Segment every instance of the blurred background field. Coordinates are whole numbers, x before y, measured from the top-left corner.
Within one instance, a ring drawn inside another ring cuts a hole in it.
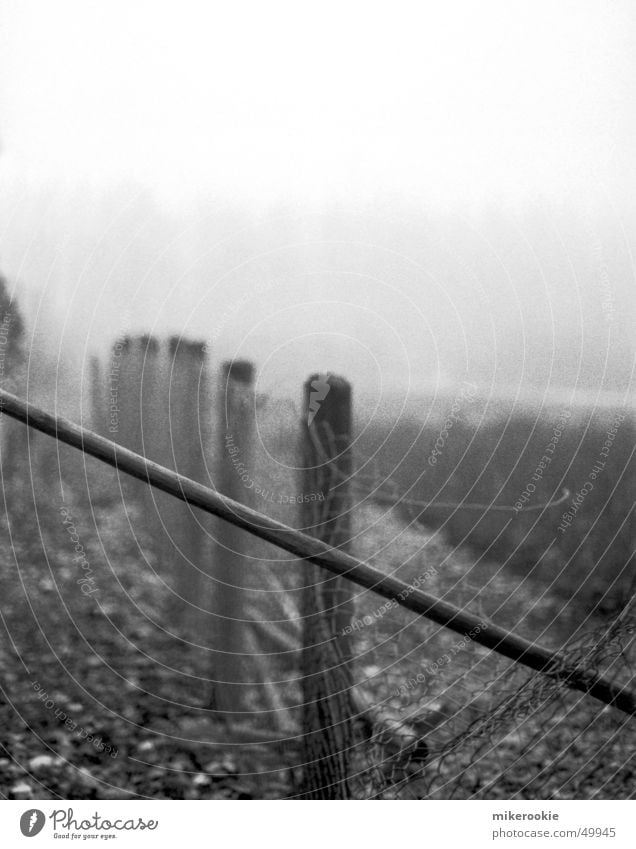
[[[299,783],[300,673],[302,563],[258,540],[241,534],[248,557],[243,574],[246,620],[279,617],[271,626],[287,649],[262,661],[279,706],[277,734],[268,733],[257,705],[229,733],[216,704],[215,661],[214,573],[219,557],[217,521],[195,514],[204,540],[195,565],[174,550],[185,508],[163,495],[150,502],[144,487],[50,439],[3,419],[2,648],[2,794],[10,798],[276,798],[293,796]],[[624,684],[633,678],[634,645],[629,603],[633,595],[633,416],[625,407],[522,405],[489,400],[476,394],[459,409],[433,467],[428,461],[457,395],[418,400],[416,409],[400,415],[397,427],[379,415],[369,425],[367,407],[355,406],[354,472],[349,504],[352,521],[350,550],[360,558],[432,594],[549,647],[565,651]],[[634,790],[628,718],[588,698],[553,687],[472,642],[399,608],[387,609],[379,595],[355,588],[355,685],[365,698],[399,721],[419,723],[426,733],[430,762],[392,779],[393,793],[409,798],[520,798],[633,797]],[[256,499],[256,509],[295,526],[300,516],[290,497],[300,491],[297,402],[261,395],[255,400],[259,440],[251,454],[250,476],[270,494]],[[386,795],[374,749],[361,718],[351,757],[361,796]],[[589,476],[617,413],[624,415],[596,483],[565,533],[557,531],[562,515]],[[535,469],[565,409],[570,413],[549,465],[524,509],[512,511]],[[210,485],[219,482],[219,411],[209,404],[201,426],[212,435],[205,462]],[[196,618],[183,618],[179,573],[194,568],[207,591],[194,598]],[[60,510],[70,515],[97,592],[85,596],[77,582],[84,574]],[[60,721],[59,710],[104,744],[100,749]],[[83,421],[100,430],[99,405],[92,404]],[[46,707],[36,693],[41,686],[55,706]],[[571,494],[556,507],[540,506],[561,498],[564,488]]]

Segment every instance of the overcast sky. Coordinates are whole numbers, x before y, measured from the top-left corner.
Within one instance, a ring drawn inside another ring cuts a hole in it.
[[[272,381],[297,381],[308,368],[344,369],[373,393],[390,385],[473,376],[484,383],[603,382],[621,389],[629,372],[633,233],[636,16],[631,2],[282,3],[4,1],[2,8],[0,120],[0,263],[42,334],[87,351],[102,347],[122,329],[157,329],[210,339],[221,355],[256,356]]]

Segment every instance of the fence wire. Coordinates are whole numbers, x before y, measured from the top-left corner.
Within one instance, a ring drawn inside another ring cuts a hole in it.
[[[367,799],[588,798],[631,798],[635,797],[634,719],[585,695],[568,690],[567,681],[532,672],[474,643],[470,632],[462,638],[367,592],[360,595],[351,628],[356,640],[356,687],[363,695],[348,759],[349,785],[353,797]],[[594,625],[589,619],[578,625],[560,622],[559,601],[542,592],[537,595],[537,587],[506,574],[504,569],[493,563],[470,564],[465,553],[448,550],[435,535],[417,521],[425,504],[402,498],[396,482],[380,475],[372,460],[357,461],[365,471],[345,481],[328,459],[330,491],[347,492],[352,521],[351,549],[359,557],[391,571],[403,580],[480,615],[483,629],[491,622],[547,634],[566,665],[591,674],[603,674],[622,687],[634,683],[636,617],[630,603],[610,621]],[[339,441],[331,433],[333,457]]]
[[[539,674],[528,674],[506,660],[498,660],[485,675],[483,660],[465,664],[461,672],[438,677],[435,689],[424,685],[404,702],[403,725],[417,732],[396,750],[395,739],[380,727],[372,730],[359,772],[359,792],[362,798],[606,798],[633,798],[634,719],[568,690],[564,685]],[[625,616],[610,627],[592,631],[564,648],[568,661],[591,671],[614,671],[621,680],[633,679],[633,636],[636,630],[636,619]],[[465,702],[457,693],[464,691]]]
[[[634,719],[566,686],[568,682],[533,673],[476,643],[470,633],[460,636],[358,586],[349,635],[355,643],[352,690],[345,701],[351,711],[351,740],[333,736],[344,749],[343,773],[332,780],[346,786],[350,798],[372,799],[565,798],[634,798]],[[324,491],[345,490],[350,523],[350,552],[361,560],[474,614],[485,629],[493,622],[541,642],[558,652],[569,666],[604,674],[621,686],[633,686],[636,618],[630,605],[610,621],[564,619],[561,601],[534,581],[511,574],[500,564],[455,547],[420,521],[423,504],[412,499],[372,461],[360,456],[349,484],[328,465]],[[295,798],[302,786],[302,729],[299,722],[278,742],[241,743],[242,756],[210,764],[206,744],[184,746],[185,736],[197,741],[214,723],[208,707],[208,656],[191,663],[191,694],[168,692],[172,713],[158,725],[151,710],[165,697],[161,689],[174,677],[182,688],[183,656],[174,659],[170,676],[159,675],[158,664],[147,658],[137,658],[113,641],[101,648],[153,693],[124,695],[140,729],[150,727],[162,744],[144,738],[131,761],[146,782],[152,751],[158,760],[152,767],[164,781],[168,773],[190,788],[189,771],[200,781],[216,781],[223,770],[234,770],[243,783],[260,769],[266,793]],[[82,597],[72,611],[87,632],[106,615],[117,616],[120,599],[114,580],[155,604],[163,592],[160,583],[132,556],[126,559],[116,553],[110,588],[108,569],[100,573],[100,606],[87,608]],[[21,573],[3,575],[2,582],[16,594],[15,609],[26,578],[34,584],[49,581],[37,616],[46,626],[55,581],[66,582],[76,591],[62,592],[64,599],[77,597],[76,575],[66,561],[62,571],[42,570],[60,535],[66,552],[68,535],[57,520],[40,564],[29,548],[22,555],[6,551],[3,561],[24,563]],[[285,627],[286,662],[296,667],[282,681],[269,674],[291,705],[285,711],[297,719],[300,695],[291,691],[302,677],[298,630],[298,611],[286,611],[278,626]],[[281,582],[275,586],[287,602],[302,581],[306,564],[290,559],[267,565]],[[42,668],[42,645],[17,653],[37,670]],[[122,525],[112,537],[122,546],[130,516],[112,507]],[[80,663],[73,641],[76,632],[66,629],[63,650]],[[87,550],[96,564],[99,560],[99,541],[86,537]],[[15,497],[11,501],[16,516],[25,515],[32,508]],[[34,635],[13,626],[20,643],[29,647]],[[191,728],[186,724],[184,700],[190,702]],[[324,519],[330,501],[315,503]],[[162,621],[162,611],[149,608],[154,619]],[[25,527],[28,546],[38,541]],[[175,751],[173,761],[163,755],[168,746]],[[139,643],[150,639],[147,626]],[[141,673],[157,676],[147,683]]]

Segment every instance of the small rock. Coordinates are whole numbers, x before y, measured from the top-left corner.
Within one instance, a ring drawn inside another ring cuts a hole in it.
[[[225,757],[220,760],[211,761],[204,766],[204,769],[206,773],[219,776],[224,774],[227,775],[232,775],[237,774],[238,770],[234,762],[228,757]]]
[[[77,769],[77,778],[83,785],[88,786],[96,785],[98,783],[97,780],[89,770],[83,767]]]
[[[28,799],[33,797],[32,789],[26,782],[19,782],[12,786],[10,792],[14,799]]]
[[[35,770],[51,767],[55,765],[56,760],[53,756],[47,755],[40,755],[30,759],[28,763],[30,769]]]
[[[376,676],[382,671],[380,667],[376,665],[369,665],[364,667],[362,671],[365,677],[368,679],[374,678]]]

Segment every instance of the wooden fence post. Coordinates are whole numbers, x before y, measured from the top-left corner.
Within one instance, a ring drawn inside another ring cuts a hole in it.
[[[138,338],[127,336],[113,345],[112,354],[113,363],[116,367],[114,373],[109,376],[108,392],[109,410],[109,436],[125,447],[136,452],[141,452],[141,433],[140,426],[142,350]],[[123,496],[127,512],[135,512],[143,502],[144,494],[143,485],[120,478],[119,483]]]
[[[217,547],[214,566],[216,579],[214,612],[217,616],[217,628],[215,677],[222,683],[217,684],[215,706],[238,732],[241,719],[243,727],[258,725],[260,732],[277,737],[293,734],[298,728],[292,717],[298,706],[298,696],[290,691],[290,680],[297,679],[297,657],[300,641],[298,617],[294,612],[292,570],[279,560],[280,551],[221,521],[217,528]],[[220,492],[247,506],[289,513],[292,495],[277,490],[279,468],[273,468],[266,451],[260,451],[256,430],[256,402],[253,365],[245,360],[224,363],[221,376],[218,421]]]
[[[171,470],[149,461],[61,416],[54,416],[0,388],[0,412],[120,471],[237,527],[308,562],[316,563],[330,573],[339,575],[399,605],[464,637],[471,630],[474,642],[545,676],[560,686],[585,694],[636,717],[636,694],[624,682],[614,681],[607,675],[601,675],[572,661],[571,652],[548,649],[492,622],[484,623],[483,618],[413,586],[343,551],[337,551],[327,544],[222,495],[215,490],[178,475]]]
[[[0,388],[9,389],[24,396],[27,384],[27,365],[24,344],[24,325],[16,307],[6,300],[5,281],[0,275],[0,302],[6,311],[0,316],[0,351],[1,357]],[[14,479],[26,479],[29,473],[29,436],[21,433],[15,422],[0,415],[0,481],[3,486]]]
[[[354,714],[351,635],[348,629],[354,612],[353,584],[341,576],[335,576],[321,568],[304,561],[302,678],[303,700],[303,752],[304,772],[302,797],[317,799],[351,799],[348,776],[349,764],[348,750],[353,746],[353,718]],[[348,480],[352,471],[351,437],[352,433],[351,387],[347,381],[335,376],[315,374],[305,383],[302,426],[303,456],[302,492],[303,498],[301,514],[303,529],[337,549],[347,550],[350,537],[350,508]]]
[[[240,682],[250,681],[249,666],[249,643],[246,638],[247,624],[239,620],[245,618],[245,593],[242,588],[248,555],[255,545],[244,532],[224,522],[219,522],[216,535],[217,542],[214,571],[216,582],[214,588],[217,637],[216,641],[215,678],[219,682],[215,688],[215,707],[229,720],[249,719],[239,714],[250,710],[248,687]],[[248,506],[252,506],[252,491],[247,484],[254,471],[255,410],[254,405],[254,365],[247,361],[229,361],[222,366],[219,405],[219,488],[222,493]]]
[[[157,338],[153,336],[143,336],[140,341],[144,353],[141,379],[141,419],[140,426],[143,455],[156,462],[172,467],[170,447],[169,392],[167,372],[167,358]],[[166,517],[175,512],[174,507],[162,493],[151,492],[151,488],[146,488],[144,495],[144,508],[147,531],[150,535],[150,547],[158,558],[170,545],[170,541],[166,533],[165,526]]]
[[[119,408],[115,432],[118,437],[117,442],[136,452],[141,450],[140,414],[141,373],[142,361],[141,346],[137,338],[127,336],[120,342],[115,343],[113,350],[113,358],[119,358],[118,377],[111,378],[110,389],[110,396],[112,400]]]
[[[200,482],[207,481],[206,461],[209,433],[207,421],[209,406],[205,348],[202,343],[174,336],[169,341],[169,361],[167,371],[165,406],[169,424],[169,437],[167,465],[179,473]],[[172,555],[171,559],[172,583],[176,592],[175,607],[176,617],[194,639],[201,640],[201,617],[208,618],[207,614],[198,612],[196,607],[206,608],[211,585],[207,576],[207,522],[201,514],[186,505],[181,509],[175,511],[173,506],[164,521],[171,538]]]
[[[104,375],[102,365],[98,356],[93,355],[90,359],[89,374],[89,382],[90,404],[91,413],[90,417],[93,429],[101,435],[109,437],[108,426],[108,404],[106,398]]]

